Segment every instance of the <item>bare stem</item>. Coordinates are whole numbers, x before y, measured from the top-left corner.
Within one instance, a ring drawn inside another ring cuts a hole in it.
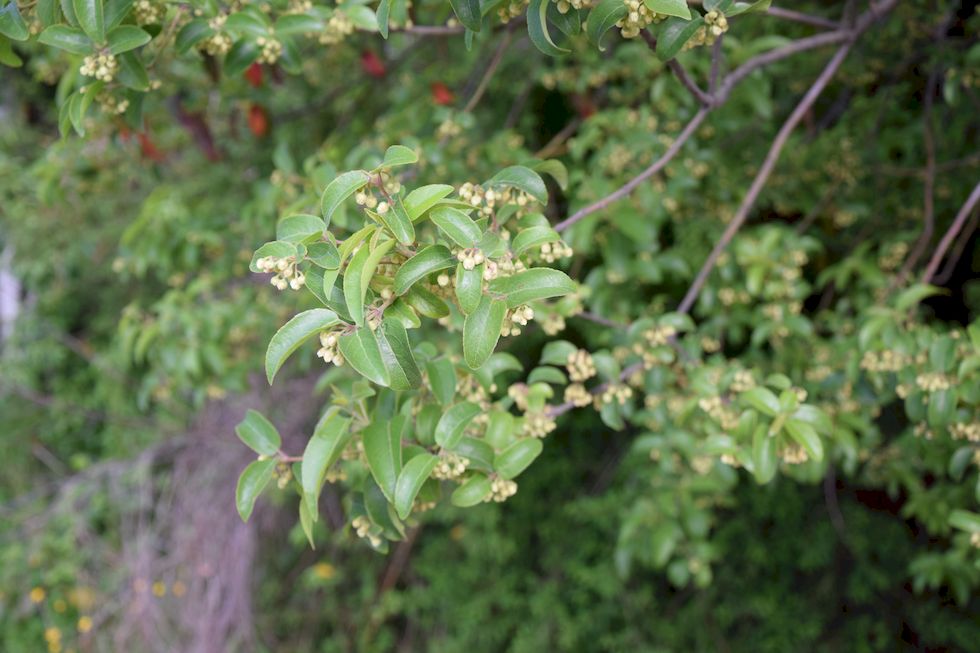
[[[933,254],[922,277],[922,283],[927,284],[931,282],[946,252],[950,247],[970,215],[980,200],[980,182],[974,188],[966,202],[961,208],[954,220],[953,224],[947,230]]]

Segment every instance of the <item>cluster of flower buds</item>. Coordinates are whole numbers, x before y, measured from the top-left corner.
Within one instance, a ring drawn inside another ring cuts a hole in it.
[[[628,39],[634,38],[639,35],[640,31],[645,28],[650,24],[659,22],[665,19],[666,15],[658,14],[648,8],[642,0],[624,0],[627,10],[626,16],[619,20],[616,24],[621,30],[622,37]]]
[[[502,23],[507,23],[514,18],[523,15],[530,0],[507,0],[497,11],[498,16]]]
[[[321,346],[316,355],[327,363],[332,363],[338,366],[344,365],[344,359],[338,349],[338,331],[322,331],[319,336]]]
[[[335,10],[318,39],[320,44],[327,45],[333,45],[341,42],[354,31],[354,24],[350,17],[343,11]]]
[[[281,490],[285,489],[292,478],[292,473],[290,465],[285,462],[278,462],[275,468],[274,473],[277,480],[277,487]]]
[[[134,17],[138,25],[147,25],[160,23],[163,16],[163,6],[150,0],[136,0],[133,6],[134,12]]]
[[[568,354],[566,365],[569,373],[569,377],[571,381],[581,383],[595,376],[597,372],[591,354],[582,348]]]
[[[372,546],[377,547],[381,545],[382,541],[379,534],[376,532],[377,530],[367,517],[359,516],[354,519],[351,524],[355,531],[358,537],[368,539]]]
[[[468,459],[452,452],[443,452],[432,473],[433,478],[444,480],[457,480],[464,474],[470,463]]]
[[[534,310],[529,306],[525,305],[521,305],[507,312],[501,330],[501,336],[518,336],[521,332],[520,326],[526,326],[530,320],[534,319]]]
[[[727,406],[719,396],[699,399],[698,406],[725,430],[733,430],[738,426],[739,414]]]
[[[227,34],[221,31],[227,19],[227,15],[222,14],[212,18],[208,21],[208,25],[215,33],[200,43],[197,47],[207,54],[213,56],[220,56],[225,54],[231,49],[232,43],[231,37]]]
[[[260,272],[271,273],[276,273],[269,282],[279,290],[284,290],[287,286],[294,290],[300,289],[305,283],[305,274],[298,270],[298,264],[294,256],[280,258],[271,256],[267,256],[260,259],[255,263]]]
[[[436,134],[440,139],[451,138],[459,135],[462,131],[462,126],[450,118],[447,118],[438,126]]]
[[[290,0],[286,12],[288,14],[302,14],[310,11],[313,7],[313,2],[310,0]]]
[[[668,344],[672,338],[676,336],[677,332],[674,327],[667,325],[663,325],[644,331],[643,335],[647,342],[652,347],[662,346]]]
[[[779,450],[778,455],[786,464],[795,465],[806,463],[808,460],[808,456],[806,450],[801,446],[794,443]]]
[[[924,373],[916,376],[916,385],[922,390],[929,392],[936,392],[948,389],[951,386],[950,379],[941,373]]]
[[[129,100],[125,98],[117,98],[111,92],[103,91],[97,95],[96,100],[104,112],[111,115],[120,115],[126,112],[129,106]]]
[[[965,439],[971,442],[980,443],[980,422],[964,423],[960,422],[951,425],[949,428],[951,436],[955,439]]]
[[[572,383],[565,388],[564,395],[564,401],[572,404],[577,407],[582,407],[587,406],[592,403],[592,396],[582,383]]]
[[[593,0],[555,0],[558,12],[564,15],[571,9],[579,10],[592,7],[594,3]]]
[[[264,64],[275,64],[278,60],[282,53],[283,47],[280,41],[273,38],[262,37],[258,37],[255,42],[261,49],[257,62]]]
[[[527,436],[539,438],[543,438],[556,429],[557,427],[556,421],[544,411],[525,412],[522,432]]]
[[[454,253],[456,257],[462,264],[465,270],[472,270],[486,260],[485,256],[479,248],[468,248],[466,249],[456,250]]]
[[[871,372],[897,372],[904,368],[910,361],[909,357],[899,352],[892,350],[884,350],[880,352],[867,351],[863,355],[860,364],[861,368]]]
[[[610,384],[606,389],[595,397],[595,403],[597,408],[601,408],[601,406],[606,404],[617,403],[622,406],[633,396],[633,390],[628,385],[620,384]]]
[[[541,246],[540,251],[540,255],[543,261],[547,263],[553,263],[562,258],[566,258],[571,256],[575,253],[572,248],[563,242],[554,243],[546,243]]]
[[[556,312],[550,312],[541,323],[542,329],[548,336],[554,336],[563,331],[566,327],[565,318],[560,314]]]
[[[363,189],[355,193],[355,201],[359,206],[363,206],[369,209],[375,209],[378,205],[378,200],[373,194],[364,189]],[[387,206],[385,210],[387,211]]]
[[[682,49],[685,51],[702,46],[711,45],[716,41],[718,37],[725,33],[728,29],[727,19],[724,14],[716,10],[710,10],[705,14],[704,19],[705,24],[698,29],[695,33],[685,44]]]
[[[114,55],[108,52],[102,52],[97,54],[89,55],[85,57],[79,71],[82,75],[95,78],[100,81],[107,83],[113,80],[118,69],[118,63]]]
[[[493,478],[491,482],[491,493],[490,497],[492,501],[499,502],[505,501],[510,497],[516,494],[518,486],[515,481],[498,478]]]
[[[738,370],[735,374],[732,382],[730,386],[730,391],[738,393],[745,392],[755,387],[756,384],[753,375],[748,370]]]

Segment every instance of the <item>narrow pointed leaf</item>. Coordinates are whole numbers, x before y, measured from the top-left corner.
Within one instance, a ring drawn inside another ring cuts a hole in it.
[[[466,270],[462,263],[458,263],[456,271],[455,292],[459,306],[462,312],[467,315],[475,310],[480,302],[482,295],[484,264],[477,265],[471,270]]]
[[[371,473],[384,495],[390,502],[394,502],[394,495],[397,479],[402,467],[401,430],[391,429],[388,421],[378,420],[368,426],[362,433],[365,455]]]
[[[589,40],[601,50],[606,50],[602,45],[602,37],[615,26],[617,22],[626,16],[628,9],[621,0],[602,0],[592,8],[586,21],[586,33]]]
[[[542,204],[547,204],[548,198],[546,185],[538,173],[524,166],[511,166],[502,170],[492,177],[487,183],[492,187],[506,186],[516,188],[526,193]]]
[[[399,198],[394,198],[393,202],[388,211],[383,215],[378,215],[379,218],[400,243],[407,245],[412,245],[415,241],[416,235],[413,223],[406,212]]]
[[[333,311],[326,309],[312,309],[301,313],[295,316],[281,328],[277,332],[271,339],[266,352],[265,367],[268,381],[271,384],[277,372],[288,357],[304,342],[321,331],[337,325],[341,321]]]
[[[236,427],[236,433],[244,444],[260,455],[275,456],[278,452],[281,445],[281,439],[280,435],[272,423],[260,413],[254,410],[248,410],[245,418]]]
[[[450,4],[460,23],[468,29],[474,32],[478,32],[481,30],[482,20],[480,4],[480,0],[450,0]]]
[[[412,164],[418,162],[418,156],[416,152],[410,148],[400,145],[393,145],[388,148],[385,154],[381,167],[386,168],[397,166]]]
[[[476,505],[484,501],[491,494],[491,481],[486,475],[478,474],[469,479],[455,490],[451,496],[451,501],[453,505],[464,508]]]
[[[406,519],[411,512],[414,501],[422,486],[431,474],[438,460],[435,456],[427,453],[422,453],[410,459],[405,465],[398,477],[395,490],[395,499],[394,504],[399,518]]]
[[[428,210],[434,206],[441,200],[453,192],[453,187],[445,184],[434,184],[420,187],[410,192],[404,199],[404,207],[410,219],[414,222],[418,221]]]
[[[363,376],[374,383],[387,387],[390,383],[390,376],[384,363],[378,341],[375,332],[366,327],[361,327],[352,333],[340,337],[338,343],[340,351],[347,363]]]
[[[547,12],[552,0],[530,0],[527,12],[527,25],[529,37],[534,45],[543,53],[550,56],[560,56],[571,51],[556,45],[548,31]]]
[[[255,503],[258,497],[271,481],[277,463],[276,459],[255,460],[247,466],[240,475],[236,487],[236,507],[242,520],[247,522],[254,508]]]
[[[405,391],[421,387],[421,373],[415,360],[405,326],[397,319],[389,318],[384,320],[376,335],[382,360],[390,380],[390,387],[397,391]]]
[[[494,465],[499,477],[506,479],[513,479],[526,469],[540,454],[544,448],[540,439],[534,438],[525,438],[512,444],[498,454],[495,459]]]
[[[27,25],[20,13],[16,0],[11,0],[5,5],[0,8],[0,35],[5,36],[14,41],[24,41],[28,39],[30,34]]]
[[[438,445],[446,449],[453,449],[462,437],[465,429],[469,424],[481,411],[480,405],[470,402],[462,402],[451,407],[443,414],[436,426],[435,435],[435,440]]]
[[[452,267],[457,261],[446,246],[440,245],[432,245],[422,250],[402,264],[395,275],[393,289],[396,295],[403,295],[417,282],[432,273]]]
[[[131,25],[121,25],[109,31],[107,38],[110,52],[115,55],[132,50],[148,43],[151,39],[150,34],[138,27]]]
[[[440,358],[426,362],[426,368],[428,376],[429,384],[436,399],[444,406],[450,405],[455,395],[457,379],[453,363],[447,358]]]
[[[80,27],[95,43],[102,43],[105,41],[105,30],[104,13],[102,0],[72,0],[72,6]]]
[[[684,45],[698,30],[705,23],[701,15],[697,15],[691,20],[674,17],[667,20],[660,32],[657,42],[656,54],[663,62],[672,59],[679,53]]]
[[[460,210],[445,206],[438,206],[429,212],[430,220],[454,242],[461,247],[468,248],[474,247],[481,240],[482,232],[478,225],[468,216]]]
[[[44,30],[38,38],[38,42],[75,54],[89,54],[93,49],[93,44],[90,38],[80,29],[63,25],[52,25]]]
[[[815,429],[809,424],[800,420],[790,418],[786,423],[786,429],[792,439],[802,446],[807,453],[809,458],[814,461],[819,462],[823,459],[823,446],[820,438]]]
[[[490,282],[488,288],[491,294],[498,294],[506,297],[507,306],[511,308],[537,300],[565,295],[575,291],[577,286],[564,272],[549,268],[532,268],[507,277],[498,277]]]
[[[507,307],[506,303],[484,295],[475,310],[467,316],[464,323],[463,336],[463,344],[464,358],[468,366],[472,369],[478,369],[490,357],[499,339]]]
[[[336,408],[331,408],[320,420],[304,451],[301,466],[301,477],[304,499],[308,503],[313,521],[318,519],[318,500],[327,470],[338,460],[351,436],[349,427],[351,420],[342,416]]]
[[[363,170],[355,170],[344,173],[332,181],[326,188],[321,196],[320,203],[321,212],[327,226],[329,226],[332,216],[344,201],[369,182],[370,178],[369,174]]]

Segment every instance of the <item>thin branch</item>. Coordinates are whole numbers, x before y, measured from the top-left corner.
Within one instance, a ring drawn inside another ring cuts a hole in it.
[[[970,215],[980,200],[980,182],[974,188],[966,202],[961,208],[954,220],[953,224],[947,230],[933,254],[922,277],[922,283],[927,284],[931,282],[940,263]]]
[[[710,71],[709,76],[709,93],[714,94],[717,89],[717,85],[722,61],[724,57],[723,50],[723,46],[724,34],[718,36],[713,45]]]
[[[601,316],[587,311],[583,311],[572,316],[579,318],[614,329],[623,329],[629,326],[625,325]]]
[[[852,43],[848,42],[838,50],[778,132],[761,167],[755,177],[737,212],[716,244],[691,285],[678,308],[679,313],[688,313],[691,309],[719,257],[746,220],[749,212],[767,181],[790,135],[803,117],[810,109],[830,81],[848,54]]]
[[[609,195],[581,209],[565,220],[555,225],[556,231],[562,232],[594,212],[601,210],[627,196],[637,187],[662,169],[672,160],[705,119],[711,109],[702,107],[695,115],[662,156],[637,176]]]
[[[969,242],[973,232],[977,227],[980,220],[980,211],[974,210],[972,216],[958,239],[954,248],[943,269],[932,281],[934,285],[942,286],[946,284],[951,277]]]
[[[493,56],[486,69],[484,74],[470,99],[462,110],[465,114],[471,112],[479,102],[486,90],[490,81],[495,73],[501,62],[512,37],[513,29],[511,25],[505,32]]]
[[[576,132],[581,125],[583,121],[580,117],[574,118],[564,127],[544,146],[534,154],[535,158],[545,159],[554,156],[559,148]]]
[[[681,83],[696,99],[702,106],[711,106],[713,102],[713,97],[704,92],[690,76],[687,71],[683,66],[675,57],[665,62],[668,67]],[[644,29],[640,34],[651,50],[655,52],[657,42],[655,37]]]
[[[775,7],[770,7],[766,12],[768,15],[808,25],[830,29],[837,29],[840,27],[838,23],[830,19],[783,8]]]

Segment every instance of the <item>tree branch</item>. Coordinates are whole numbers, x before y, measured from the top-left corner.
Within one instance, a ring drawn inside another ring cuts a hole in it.
[[[841,26],[834,21],[826,18],[796,11],[777,7],[771,7],[765,11],[768,15],[808,25],[830,29],[836,29]]]
[[[710,106],[713,102],[713,97],[704,92],[690,76],[687,71],[683,66],[675,57],[666,62],[666,65],[688,91],[694,96],[701,105]],[[643,30],[641,35],[651,51],[656,52],[656,39],[650,32]]]
[[[947,230],[933,254],[922,277],[922,283],[929,284],[933,278],[940,263],[966,221],[980,200],[980,182],[974,188],[966,202],[961,208],[954,220],[953,224]]]
[[[769,177],[790,135],[833,77],[850,50],[851,43],[845,43],[835,54],[806,94],[780,129],[738,210],[698,273],[678,308],[678,312],[686,314],[690,311],[718,258],[747,218],[748,214]]]

